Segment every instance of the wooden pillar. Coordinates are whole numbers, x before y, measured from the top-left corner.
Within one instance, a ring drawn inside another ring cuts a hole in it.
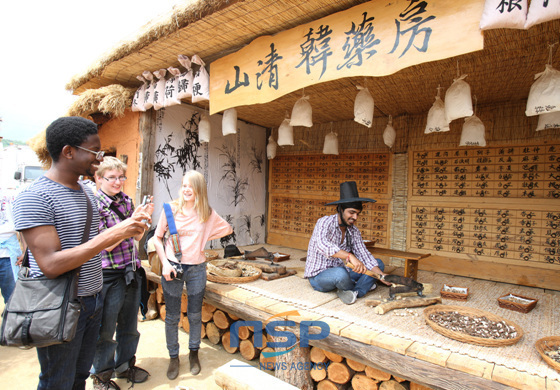
[[[144,195],[153,195],[153,166],[155,159],[155,146],[156,142],[155,137],[156,131],[156,114],[155,110],[151,109],[140,114],[138,126],[141,137],[140,136],[139,154],[140,152],[139,160],[141,165],[139,168],[139,182],[140,184],[136,191],[135,198],[135,203],[136,205],[140,204]]]
[[[314,390],[313,381],[310,373],[310,369],[305,369],[305,367],[309,367],[311,363],[310,356],[310,348],[305,348],[299,347],[299,339],[295,348],[287,353],[276,356],[276,366],[280,368],[275,370],[275,376],[280,379],[302,390]],[[274,341],[284,341],[283,338],[274,338]],[[286,348],[275,349],[278,351],[286,350]],[[284,367],[287,369],[282,369]]]

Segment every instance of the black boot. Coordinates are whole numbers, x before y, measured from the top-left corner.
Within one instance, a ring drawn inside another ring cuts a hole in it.
[[[190,371],[192,375],[197,375],[200,373],[201,369],[200,363],[198,357],[198,350],[190,350],[189,355]]]
[[[135,364],[136,360],[134,355],[129,362],[129,368],[121,373],[116,373],[116,378],[127,378],[127,382],[137,383],[141,383],[145,382],[150,374],[146,370],[136,366]]]
[[[172,380],[176,378],[177,378],[179,371],[179,357],[174,357],[176,358],[170,358],[169,366],[168,368],[167,375],[168,379]]]

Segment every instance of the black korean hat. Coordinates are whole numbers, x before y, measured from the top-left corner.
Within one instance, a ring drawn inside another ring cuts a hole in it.
[[[347,181],[349,182],[344,182],[340,184],[340,200],[328,203],[325,205],[335,205],[348,203],[359,202],[376,202],[376,200],[368,198],[363,198],[358,195],[357,185],[355,181]]]

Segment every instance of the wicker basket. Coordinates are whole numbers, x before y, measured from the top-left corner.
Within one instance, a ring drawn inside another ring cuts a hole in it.
[[[249,263],[245,262],[238,261],[237,264],[242,267],[250,270],[254,274],[250,276],[230,277],[220,276],[212,274],[207,271],[207,278],[209,281],[226,284],[239,284],[251,282],[260,278],[262,271]],[[208,263],[219,266],[230,260],[214,260]]]
[[[553,349],[557,350],[560,345],[560,337],[556,336],[551,336],[549,337],[545,337],[540,339],[536,341],[535,346],[537,350],[543,359],[548,364],[556,370],[560,372],[560,363],[559,363],[547,355],[546,351]]]
[[[469,289],[464,287],[453,286],[444,284],[441,289],[440,294],[442,298],[457,300],[464,300],[466,301],[468,299]],[[465,293],[451,291],[451,289],[461,289]]]
[[[500,307],[519,312],[526,313],[530,312],[536,305],[538,301],[538,299],[527,297],[521,295],[510,293],[498,298],[498,302]],[[523,302],[513,301],[507,298],[513,298],[511,297],[521,299],[528,302]]]
[[[425,320],[428,325],[437,332],[447,337],[463,342],[485,346],[496,347],[506,346],[516,344],[522,337],[524,333],[521,327],[513,322],[502,318],[492,313],[472,308],[460,306],[440,305],[434,305],[423,310]],[[517,337],[510,339],[490,339],[472,336],[461,332],[450,330],[441,326],[430,319],[430,315],[436,312],[448,312],[451,311],[455,311],[463,315],[474,317],[479,317],[484,316],[490,320],[498,322],[503,321],[510,326],[513,326],[517,332]]]
[[[213,250],[204,250],[206,259],[207,262],[219,258],[219,253]]]

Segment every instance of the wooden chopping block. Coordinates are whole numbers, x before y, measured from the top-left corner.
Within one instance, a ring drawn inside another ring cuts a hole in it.
[[[260,269],[265,273],[277,273],[281,275],[285,274],[286,272],[286,266],[280,265],[271,265],[270,262],[252,260],[246,262]]]
[[[261,275],[261,279],[268,281],[286,277],[291,276],[296,274],[298,272],[295,270],[286,270],[285,274],[280,274],[276,272],[272,273],[263,272]]]

